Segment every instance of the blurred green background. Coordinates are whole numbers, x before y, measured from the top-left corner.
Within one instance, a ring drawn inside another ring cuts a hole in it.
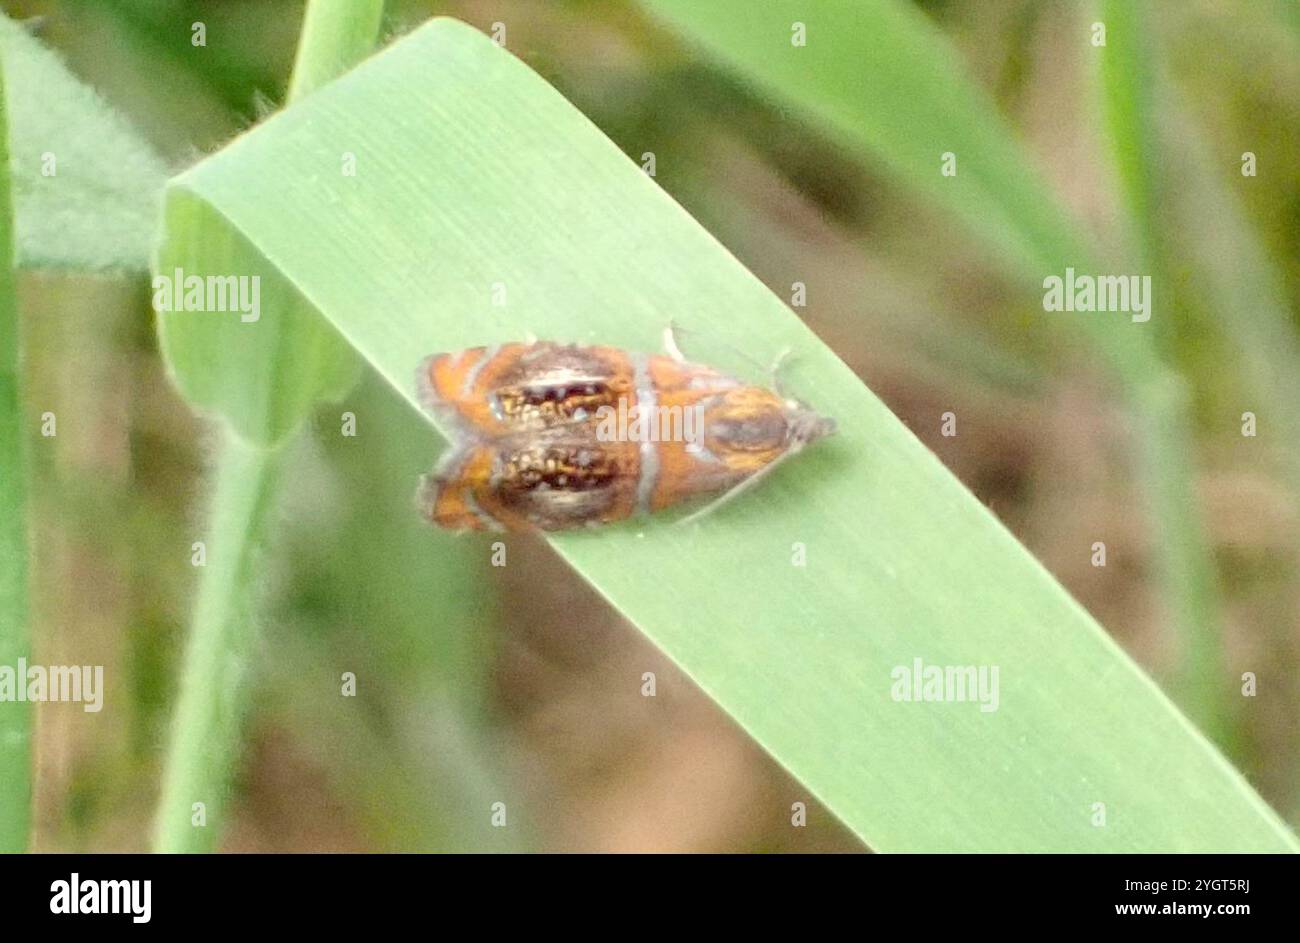
[[[358,399],[377,415],[358,450],[335,434],[336,410],[318,417],[322,433],[299,445],[274,568],[268,567],[245,755],[226,850],[862,850],[861,843],[812,802],[807,829],[789,827],[790,804],[807,794],[537,540],[511,540],[509,567],[486,569],[489,538],[459,538],[466,566],[449,572],[441,542],[412,512],[412,490],[430,455],[419,422],[369,380]],[[657,181],[783,298],[794,281],[809,286],[804,318],[1157,679],[1174,673],[1179,657],[1156,572],[1146,494],[1128,453],[1136,428],[1090,349],[1042,326],[1045,315],[1004,282],[979,245],[942,213],[824,136],[806,115],[762,99],[630,3],[520,0],[440,2],[389,2],[385,30],[395,36],[434,14],[451,14],[485,30],[506,23],[508,48],[559,89],[637,162],[654,151]],[[51,704],[37,712],[36,850],[145,850],[195,579],[189,549],[201,524],[212,435],[169,387],[157,351],[145,277],[40,274],[21,279],[28,413],[68,415],[51,447],[34,450],[32,636],[39,663],[105,664],[109,687],[102,715]],[[1238,355],[1235,331],[1250,296],[1225,292],[1245,238],[1277,276],[1293,338],[1300,321],[1300,12],[1287,0],[1238,3],[1152,2],[1164,116],[1185,160],[1161,165],[1158,245],[1178,292],[1178,317],[1163,322],[1162,347],[1189,382],[1195,426],[1194,483],[1223,599],[1216,621],[1229,676],[1254,671],[1263,697],[1232,699],[1218,741],[1264,797],[1294,825],[1300,818],[1300,505],[1296,491],[1300,443],[1266,427],[1244,439],[1241,413],[1269,414],[1255,372],[1300,369],[1285,345]],[[303,5],[273,0],[11,0],[2,4],[120,111],[177,171],[222,144],[283,102]],[[1127,238],[1117,178],[1105,151],[1085,36],[1096,11],[1091,2],[918,2],[1014,126],[1042,174],[1100,247]],[[368,689],[366,699],[340,700],[335,679],[351,670]],[[484,809],[509,795],[512,829],[492,829]],[[190,46],[191,22],[240,41]],[[945,410],[981,434],[941,437]],[[1245,150],[1259,154],[1260,176],[1241,176]],[[1109,565],[1092,567],[1089,547],[1105,539]],[[645,671],[658,675],[658,697],[640,695]],[[1220,207],[1236,208],[1244,227],[1235,231]]]

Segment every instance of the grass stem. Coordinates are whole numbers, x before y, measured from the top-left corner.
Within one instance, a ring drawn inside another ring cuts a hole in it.
[[[0,666],[16,669],[18,659],[30,657],[28,589],[28,535],[26,505],[27,471],[24,458],[20,334],[14,265],[13,217],[9,173],[10,164],[3,78],[0,73]],[[31,802],[31,704],[24,702],[0,702],[0,853],[19,852],[27,848]],[[25,678],[16,677],[15,684],[25,684]]]

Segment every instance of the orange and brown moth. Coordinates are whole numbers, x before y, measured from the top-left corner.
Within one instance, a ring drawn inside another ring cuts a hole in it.
[[[534,342],[504,344],[430,356],[419,366],[418,383],[422,404],[457,427],[458,443],[420,487],[421,510],[435,525],[456,530],[558,530],[602,524],[652,512],[704,495],[731,496],[807,444],[834,431],[834,422],[767,388],[746,384],[713,368],[685,361],[671,344],[672,355],[644,355],[609,347]]]

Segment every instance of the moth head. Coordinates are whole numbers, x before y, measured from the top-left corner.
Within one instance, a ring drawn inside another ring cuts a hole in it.
[[[736,469],[749,470],[768,464],[788,452],[794,451],[835,431],[835,421],[818,414],[804,404],[759,387],[741,387],[727,392],[705,415],[705,443],[711,452]]]
[[[835,433],[837,427],[834,419],[819,414],[806,404],[794,399],[786,399],[784,404],[787,418],[789,440],[792,448],[798,448]]]

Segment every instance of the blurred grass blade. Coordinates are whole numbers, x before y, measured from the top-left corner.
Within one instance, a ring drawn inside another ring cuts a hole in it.
[[[293,537],[284,545],[311,599],[285,600],[283,618],[272,617],[270,677],[258,703],[279,696],[299,722],[291,725],[297,742],[320,756],[323,768],[342,794],[357,796],[389,850],[452,851],[518,850],[528,842],[527,816],[516,808],[510,829],[495,828],[483,811],[501,796],[501,753],[490,740],[488,697],[499,606],[492,581],[480,579],[478,564],[491,555],[490,538],[445,541],[411,513],[411,481],[428,470],[428,427],[416,411],[371,370],[360,386],[348,395],[340,411],[321,410],[313,441],[328,461],[332,499],[324,509],[314,488],[299,492],[287,514]],[[354,672],[362,691],[358,698],[340,698],[337,683],[320,683],[345,669]],[[339,435],[339,411],[356,419],[355,436]],[[312,636],[304,634],[301,614],[305,607],[318,613]],[[391,720],[406,715],[415,720],[395,726]]]
[[[371,52],[380,33],[383,10],[383,2],[356,2],[352,0],[313,0],[306,7],[297,54],[289,88],[288,101],[296,101],[321,85],[337,77]]]
[[[204,539],[206,560],[181,672],[181,685],[163,777],[156,831],[156,850],[170,852],[211,850],[227,822],[230,767],[238,753],[245,694],[253,667],[252,652],[259,592],[268,582],[264,546],[285,449],[268,450],[252,448],[229,435],[220,455],[210,518]]]
[[[0,15],[0,59],[4,65],[11,137],[17,265],[23,268],[113,269],[146,270],[157,224],[160,195],[168,173],[163,163],[123,120],[96,93],[70,74],[56,55],[31,36],[22,25]]]
[[[234,316],[240,324],[258,324],[264,309],[272,328],[260,334],[265,342],[252,361],[235,359],[236,373],[212,374],[220,346],[204,347],[214,336],[199,325],[168,345],[167,318],[159,314],[163,345],[179,384],[199,405],[211,405],[225,390],[236,389],[245,408],[240,414],[223,411],[235,434],[226,428],[208,526],[213,558],[205,567],[186,654],[156,823],[156,851],[212,851],[226,825],[227,797],[248,690],[256,601],[267,579],[256,561],[268,532],[285,470],[286,438],[321,397],[341,393],[357,380],[357,360],[286,282],[215,221],[195,213],[171,230],[174,240],[160,251],[156,268],[163,278],[174,277],[178,307],[186,275],[234,275],[233,282],[260,287],[239,290],[235,314],[200,314],[200,319]],[[368,51],[377,39],[383,0],[352,3],[344,16],[339,0],[312,0],[306,15],[293,82],[295,94],[304,95]],[[194,375],[196,361],[214,382],[194,388],[184,382]],[[196,803],[204,804],[202,828],[192,814]],[[268,293],[260,291],[261,274],[266,274]]]
[[[1230,697],[1238,682],[1224,670],[1223,617],[1214,558],[1206,540],[1194,486],[1195,466],[1179,454],[1193,438],[1190,419],[1191,397],[1187,381],[1170,371],[1159,386],[1147,386],[1148,422],[1141,439],[1148,451],[1148,465],[1163,467],[1167,474],[1152,479],[1149,518],[1162,553],[1158,556],[1163,598],[1173,607],[1171,622],[1178,637],[1179,665],[1169,685],[1179,703],[1206,734],[1234,754],[1240,749]],[[1107,45],[1098,50],[1097,60],[1104,124],[1130,232],[1130,271],[1149,274],[1158,290],[1162,312],[1184,312],[1178,296],[1181,290],[1158,209],[1174,196],[1158,187],[1166,160],[1161,150],[1156,112],[1158,53],[1144,6],[1121,0],[1103,0],[1098,17],[1107,24]],[[1158,350],[1169,360],[1175,355],[1177,336],[1187,317],[1162,316],[1151,319]]]
[[[556,537],[558,551],[855,832],[879,850],[1297,850],[1296,841],[1262,800],[1008,532],[788,309],[565,100],[522,64],[463,23],[436,19],[174,180],[167,191],[168,245],[191,217],[206,214],[253,247],[402,395],[415,402],[413,370],[428,353],[537,335],[650,350],[671,318],[706,325],[711,340],[739,347],[761,363],[787,345],[797,354],[789,384],[840,423],[841,434],[785,466],[760,488],[692,527],[655,522]],[[172,363],[183,386],[217,390],[231,363],[279,340],[274,320],[246,323],[231,315],[186,313],[162,317],[169,349],[185,349],[199,331],[210,356]],[[909,672],[917,659],[930,666],[988,666],[1000,672],[999,707],[895,700],[896,669]],[[221,403],[239,423],[247,401],[232,392]],[[339,153],[356,154],[356,176],[340,174]]]
[[[740,76],[779,101],[795,103],[820,120],[816,123],[855,150],[866,153],[939,206],[953,213],[1019,274],[1032,276],[1036,288],[1045,272],[1059,272],[1086,254],[1071,224],[1024,155],[1015,134],[977,84],[967,78],[956,52],[916,6],[895,0],[767,0],[759,5],[744,0],[641,0],[643,5],[730,67]],[[942,154],[956,154],[956,176],[941,175]],[[806,45],[795,45],[794,24],[804,26]]]
[[[1186,13],[1179,8],[1162,11],[1117,0],[1104,0],[1098,14],[1107,23],[1108,46],[1098,60],[1097,81],[1114,159],[1140,254],[1148,259],[1167,310],[1176,309],[1181,316],[1161,320],[1161,346],[1173,357],[1186,350],[1207,351],[1190,360],[1189,370],[1200,368],[1197,387],[1207,391],[1227,377],[1243,377],[1244,388],[1233,392],[1268,417],[1263,438],[1241,441],[1250,448],[1277,444],[1265,454],[1283,465],[1279,470],[1295,493],[1300,494],[1300,470],[1296,450],[1283,445],[1300,441],[1300,340],[1284,299],[1281,279],[1226,181],[1241,169],[1236,155],[1207,154],[1205,130],[1193,120],[1180,92],[1166,74],[1160,42],[1167,17]],[[1186,605],[1177,622],[1192,631],[1183,641],[1179,698],[1200,725],[1230,747],[1240,748],[1241,735],[1232,724],[1240,699],[1232,697],[1240,680],[1224,671],[1219,616],[1210,593],[1168,593]],[[1195,524],[1183,499],[1169,495],[1156,516],[1164,525],[1163,544],[1174,549],[1189,544],[1177,531]],[[1208,551],[1203,559],[1165,574],[1166,582],[1195,587],[1215,580]],[[1265,167],[1260,182],[1292,168]],[[1236,426],[1239,411],[1216,422]],[[1225,357],[1239,358],[1235,369],[1225,369]]]
[[[1266,405],[1273,420],[1260,432],[1260,444],[1269,446],[1269,460],[1278,464],[1294,491],[1300,495],[1300,451],[1292,447],[1300,438],[1300,326],[1287,302],[1284,276],[1270,256],[1240,200],[1227,183],[1219,155],[1208,152],[1202,127],[1192,119],[1185,102],[1173,95],[1167,111],[1168,139],[1180,145],[1163,150],[1164,163],[1189,181],[1170,201],[1171,226],[1179,235],[1191,264],[1186,266],[1189,291],[1203,298],[1210,311],[1229,314],[1220,324],[1222,338],[1241,360],[1240,375],[1255,404]],[[1291,167],[1272,165],[1261,171],[1260,182],[1267,182],[1271,176],[1291,173]],[[1241,417],[1234,413],[1227,420],[1235,426]],[[1236,163],[1228,173],[1240,173]],[[1212,227],[1203,224],[1206,219],[1215,221]],[[1217,360],[1212,369],[1223,370]]]
[[[1156,64],[1152,61],[1156,46],[1142,5],[1102,0],[1096,14],[1107,27],[1107,42],[1095,57],[1106,137],[1126,211],[1124,220],[1132,231],[1124,234],[1135,243],[1129,251],[1144,261],[1140,270],[1149,271],[1162,247],[1157,227],[1156,205],[1161,195],[1157,191],[1157,131],[1154,121]],[[1172,321],[1156,320],[1154,327],[1171,329]]]
[[[901,0],[770,0],[759,5],[740,0],[640,0],[643,5],[777,104],[792,104],[817,120],[811,125],[869,159],[960,222],[1030,299],[1041,297],[1043,278],[1072,267],[1082,272],[1094,267],[1092,250],[1027,157],[1014,130],[977,83],[966,74],[958,52],[915,5]],[[1132,396],[1159,371],[1147,325],[1087,318],[1072,324],[1106,359]],[[957,159],[955,176],[941,174],[943,155],[950,153]],[[802,24],[806,45],[795,45],[795,24]]]
[[[19,658],[30,660],[31,652],[28,625],[28,540],[20,325],[15,281],[9,150],[3,75],[0,71],[0,668],[17,672]],[[31,755],[32,704],[0,700],[0,853],[20,852],[27,848],[31,798]],[[25,684],[25,677],[15,678],[16,684]],[[0,49],[0,65],[7,55]]]

